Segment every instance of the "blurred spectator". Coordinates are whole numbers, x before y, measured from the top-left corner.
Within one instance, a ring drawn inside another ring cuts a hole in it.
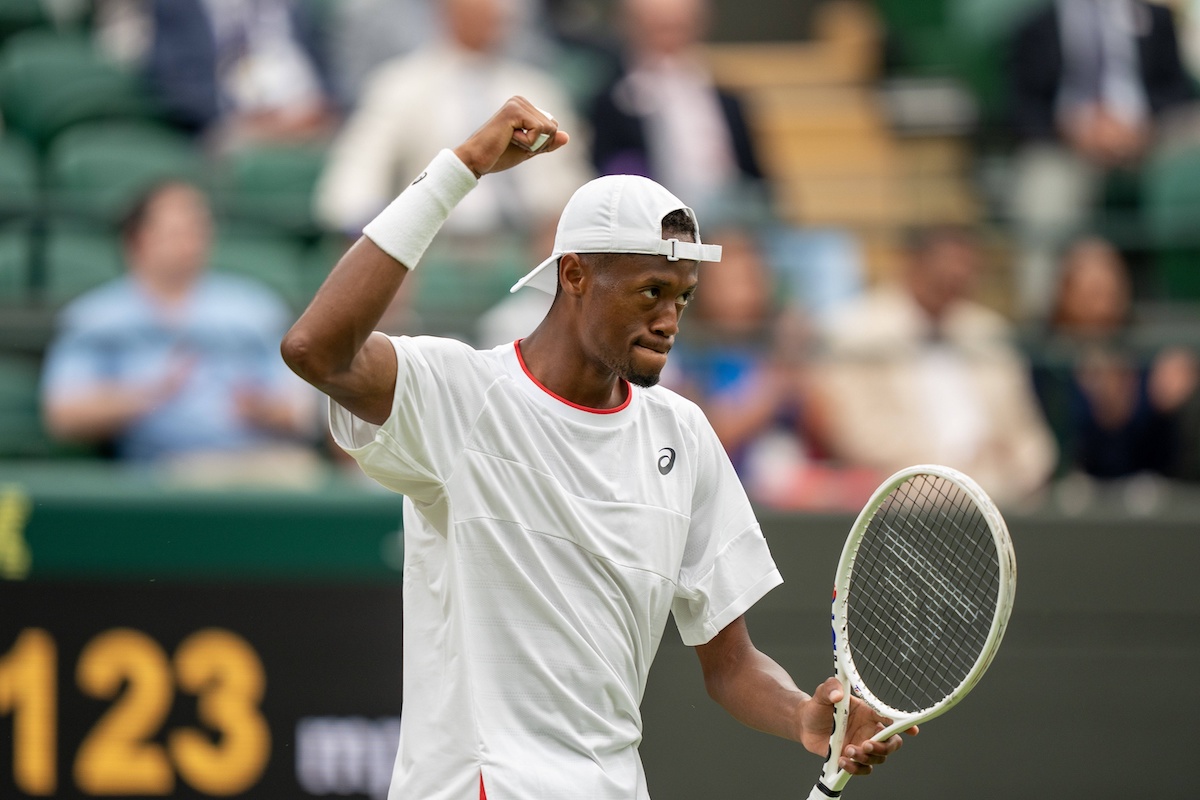
[[[128,65],[145,65],[150,48],[153,32],[152,7],[154,0],[91,0],[91,25],[96,43],[106,56],[117,62]]]
[[[165,107],[170,121],[184,129],[204,136],[217,151],[235,148],[244,143],[319,140],[330,134],[337,119],[313,22],[300,0],[153,0],[146,65],[149,82]]]
[[[1170,353],[1171,361],[1180,366],[1166,370],[1168,378],[1178,380],[1186,389],[1186,396],[1180,404],[1176,413],[1177,447],[1170,477],[1192,482],[1200,482],[1200,368],[1195,353],[1179,348]],[[1159,383],[1155,388],[1156,393],[1170,392],[1176,387]],[[1170,397],[1162,398],[1169,403]]]
[[[1179,414],[1197,386],[1195,358],[1175,346],[1157,353],[1141,352],[1133,339],[1130,282],[1127,268],[1118,250],[1104,238],[1088,237],[1075,241],[1064,253],[1058,288],[1044,341],[1039,343],[1042,356],[1034,374],[1041,402],[1060,440],[1063,471],[1079,471],[1096,478],[1122,478],[1145,472],[1173,475],[1183,454]]]
[[[357,105],[364,81],[380,65],[395,58],[407,55],[434,37],[437,24],[433,0],[340,0],[331,8],[331,27],[327,34],[332,80],[336,94],[344,107],[351,109]]]
[[[601,174],[635,173],[653,178],[684,199],[703,217],[705,210],[731,202],[730,195],[745,195],[747,200],[765,201],[763,175],[739,98],[717,87],[699,51],[709,22],[710,10],[706,0],[622,0],[620,10],[626,47],[624,71],[598,95],[588,115],[594,132],[593,163]]]
[[[1107,180],[1115,171],[1136,169],[1151,150],[1161,144],[1169,111],[1178,111],[1196,95],[1182,61],[1171,9],[1141,0],[1057,0],[1033,13],[1014,33],[1008,63],[1014,130],[1021,143],[1013,170],[1012,212],[1023,250],[1017,276],[1018,304],[1023,315],[1041,316],[1053,290],[1055,255],[1063,240],[1074,234],[1097,206]]]
[[[852,229],[829,225],[823,226],[810,225],[794,226],[781,224],[768,227],[763,236],[764,248],[781,288],[791,303],[797,306],[820,328],[828,326],[842,305],[861,295],[866,285],[866,267],[862,241]]]
[[[592,175],[586,162],[588,137],[576,118],[567,95],[553,76],[502,55],[511,24],[515,0],[440,0],[443,36],[409,55],[383,64],[371,77],[359,105],[335,141],[317,190],[316,205],[318,217],[330,226],[354,235],[422,171],[443,142],[463,140],[506,99],[519,94],[553,115],[575,141],[552,158],[532,160],[524,169],[500,174],[484,182],[459,205],[443,230],[451,236],[488,234],[500,230],[529,231],[553,222],[574,190]],[[423,110],[414,118],[411,109]]]
[[[309,477],[316,463],[314,452],[303,443],[316,422],[315,394],[291,374],[279,356],[279,341],[293,317],[283,302],[263,286],[244,278],[207,271],[212,229],[207,201],[197,189],[182,183],[165,183],[150,190],[131,212],[122,233],[129,274],[79,297],[62,311],[58,335],[48,351],[43,374],[43,411],[50,433],[64,440],[110,444],[121,459],[175,466],[183,477],[199,480],[282,482]]]
[[[805,477],[823,458],[828,436],[828,411],[812,388],[811,354],[815,343],[806,319],[789,310],[776,292],[772,273],[755,238],[746,230],[725,229],[705,237],[724,246],[721,264],[701,266],[699,287],[687,311],[666,380],[703,408],[752,498],[776,504],[801,505],[815,500],[800,497]]]
[[[337,95],[345,107],[352,108],[358,104],[364,83],[375,69],[388,61],[407,55],[438,36],[443,21],[437,17],[437,0],[338,0],[330,9],[330,28],[326,37],[329,42],[331,70]],[[511,58],[549,68],[556,61],[556,51],[545,25],[546,18],[543,0],[512,0],[511,32],[505,37],[503,53]]]
[[[917,463],[938,462],[967,472],[1000,502],[1019,501],[1041,487],[1054,469],[1055,443],[1037,404],[1026,362],[1010,341],[1012,330],[1007,320],[971,299],[982,262],[981,248],[973,232],[949,225],[914,232],[899,282],[875,288],[837,313],[828,337],[828,360],[822,388],[829,393],[833,454],[848,462],[888,472]]]

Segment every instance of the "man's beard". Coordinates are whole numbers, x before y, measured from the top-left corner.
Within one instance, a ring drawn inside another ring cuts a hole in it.
[[[622,376],[632,384],[636,385],[643,388],[648,388],[654,386],[660,382],[660,374],[655,374],[651,375],[647,374],[630,372]]]
[[[612,359],[606,364],[615,374],[631,383],[640,387],[647,388],[657,385],[661,377],[660,373],[647,373],[637,371],[629,357],[619,359]]]

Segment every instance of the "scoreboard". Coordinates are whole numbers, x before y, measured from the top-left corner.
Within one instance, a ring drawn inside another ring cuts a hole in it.
[[[293,797],[305,795],[386,793],[400,710],[400,599],[398,586],[100,583],[50,581],[2,584],[0,597],[0,756],[10,763],[0,766],[0,797]]]
[[[401,689],[401,598],[399,564],[400,498],[350,485],[302,494],[184,492],[138,482],[95,480],[72,486],[69,476],[64,484],[0,482],[0,798],[170,797],[175,798],[348,796],[385,798],[398,736]]]
[[[389,778],[400,709],[400,598],[397,586],[98,583],[52,581],[1,585],[0,655],[0,756],[10,763],[0,767],[0,797],[293,797],[307,793],[369,794]]]

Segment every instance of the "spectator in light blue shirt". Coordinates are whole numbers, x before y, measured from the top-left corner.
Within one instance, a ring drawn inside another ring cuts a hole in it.
[[[245,473],[229,467],[259,463],[267,472],[311,461],[315,454],[305,442],[315,423],[315,396],[286,369],[279,355],[279,342],[291,319],[289,308],[266,287],[246,278],[207,270],[213,228],[206,198],[195,187],[173,181],[153,188],[134,208],[122,231],[128,274],[80,297],[62,311],[59,334],[47,353],[43,378],[43,407],[49,431],[65,441],[111,443],[118,457],[143,462],[173,460],[228,477]]]

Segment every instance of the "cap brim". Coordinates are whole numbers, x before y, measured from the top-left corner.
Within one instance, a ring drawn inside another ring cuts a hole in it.
[[[557,293],[558,276],[556,267],[559,259],[559,255],[552,255],[538,265],[513,285],[510,289],[510,293],[514,293],[520,289],[527,286],[538,289],[552,295]]]
[[[711,262],[720,262],[722,257],[722,249],[720,245],[703,244],[671,239],[658,242],[657,252],[651,249],[613,251],[667,256],[669,260],[691,260]],[[527,286],[538,289],[552,295],[557,294],[558,280],[557,264],[561,255],[551,255],[513,285],[510,289],[511,294]]]

